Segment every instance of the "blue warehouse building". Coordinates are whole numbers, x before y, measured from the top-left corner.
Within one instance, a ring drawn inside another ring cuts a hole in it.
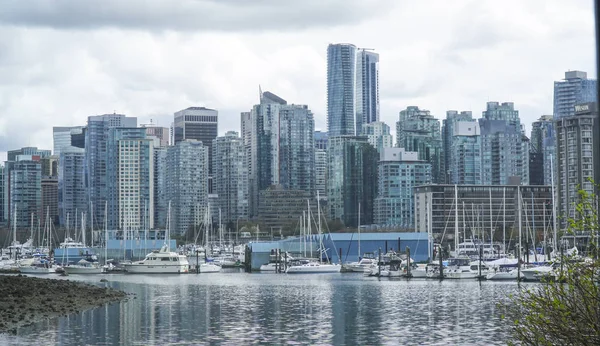
[[[360,232],[360,255],[358,249],[358,233],[335,233],[322,235],[324,247],[332,263],[344,263],[358,261],[359,257],[366,253],[378,254],[380,250],[384,253],[388,250],[403,252],[409,247],[411,254],[411,258],[417,262],[423,262],[429,260],[428,233],[414,232],[368,233]],[[317,235],[305,238],[297,237],[271,242],[252,242],[248,244],[251,252],[251,264],[252,270],[258,270],[262,264],[268,263],[272,250],[278,249],[282,252],[288,252],[291,256],[300,257],[304,256],[305,252],[307,257],[313,257],[318,257],[319,240]]]

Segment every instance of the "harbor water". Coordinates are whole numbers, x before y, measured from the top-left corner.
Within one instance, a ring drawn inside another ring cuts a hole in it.
[[[312,275],[248,274],[235,271],[215,274],[153,275],[112,274],[100,276],[71,276],[67,279],[84,281],[100,286],[105,285],[135,294],[129,300],[64,317],[52,319],[19,329],[16,335],[0,335],[0,344],[23,345],[223,345],[231,344],[302,345],[505,345],[509,334],[509,321],[502,320],[497,304],[519,290],[517,282],[482,282],[467,280],[394,280],[365,277],[360,274],[316,274]],[[109,282],[101,283],[100,278],[106,278]]]

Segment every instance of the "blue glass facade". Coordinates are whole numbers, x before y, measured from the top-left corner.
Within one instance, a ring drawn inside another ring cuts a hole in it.
[[[570,116],[574,114],[575,105],[591,102],[597,102],[597,80],[587,79],[587,73],[580,71],[569,71],[565,73],[565,79],[563,80],[554,82],[554,119],[559,119],[565,116]]]
[[[356,94],[355,90],[356,66],[356,47],[351,44],[331,44],[328,46],[327,57],[328,61],[327,70],[327,107],[328,130],[329,136],[351,135],[355,135],[355,100]]]

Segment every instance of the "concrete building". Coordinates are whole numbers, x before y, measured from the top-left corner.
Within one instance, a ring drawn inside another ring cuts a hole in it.
[[[401,111],[399,115],[399,120],[396,124],[396,138],[397,142],[396,146],[410,152],[419,152],[419,160],[423,160],[429,162],[432,168],[432,183],[438,183],[444,180],[444,175],[442,143],[439,120],[433,117],[428,110],[422,110],[415,106],[410,106],[405,110]]]
[[[248,171],[245,165],[245,149],[243,141],[237,132],[233,131],[228,131],[224,136],[218,137],[213,141],[213,162],[214,182],[215,192],[218,196],[217,207],[221,209],[221,215],[222,223],[226,224],[230,222],[234,223],[239,219],[248,219],[248,213],[249,204],[248,195]]]
[[[57,156],[59,157],[63,148],[66,148],[72,146],[72,139],[73,135],[79,135],[83,134],[83,126],[70,126],[68,127],[53,127],[53,155]]]
[[[315,149],[315,189],[318,193],[321,199],[326,199],[327,197],[327,151],[320,149]]]
[[[41,183],[41,208],[42,212],[40,216],[41,223],[42,225],[46,224],[46,220],[48,221],[48,225],[59,225],[58,194],[58,176],[42,176]],[[81,210],[85,212],[85,209]]]
[[[42,167],[42,176],[49,176],[56,177],[58,176],[59,162],[59,157],[60,156],[52,155],[40,159],[40,160]]]
[[[482,185],[497,185],[514,184],[529,185],[529,159],[528,140],[522,133],[518,110],[515,111],[513,102],[507,102],[500,104],[496,102],[487,102],[487,108],[479,122],[481,132],[482,178]]]
[[[557,120],[565,116],[570,116],[575,114],[574,110],[576,105],[592,102],[597,102],[597,80],[587,78],[587,73],[580,71],[566,71],[564,80],[554,82],[554,118]]]
[[[556,160],[557,174],[556,178],[557,198],[557,212],[560,217],[560,225],[562,229],[567,228],[569,218],[577,217],[576,205],[581,201],[579,190],[582,190],[590,194],[598,192],[593,183],[600,181],[600,137],[596,134],[600,133],[597,104],[593,102],[575,106],[574,115],[558,118],[554,123],[556,131]]]
[[[260,230],[272,234],[275,236],[287,236],[299,234],[300,230],[300,218],[307,212],[309,201],[311,205],[312,218],[317,219],[317,202],[315,197],[306,191],[285,189],[280,185],[274,185],[260,192],[258,218],[265,227]],[[313,232],[316,233],[315,220],[312,224]]]
[[[355,86],[356,90],[356,114],[355,118],[356,124],[356,135],[364,135],[362,125],[380,121],[379,84],[379,54],[373,52],[366,49],[358,48],[356,58],[356,82]]]
[[[327,54],[327,110],[328,132],[329,136],[352,135],[356,134],[355,126],[356,70],[356,46],[349,44],[329,44]]]
[[[377,149],[380,154],[384,148],[389,148],[393,147],[393,140],[392,136],[390,132],[390,127],[383,122],[377,121],[375,122],[367,123],[362,125],[362,135],[367,137],[370,144]]]
[[[67,215],[70,215],[70,221],[76,215],[76,211],[84,211],[89,210],[88,203],[86,196],[84,166],[85,168],[85,149],[71,146],[61,148],[60,163],[58,173],[58,195],[59,225],[66,226]],[[93,224],[99,224],[104,222],[103,221]]]
[[[154,147],[165,147],[169,145],[169,128],[156,126],[152,124],[143,124],[140,126],[146,129],[146,133],[148,137],[154,137],[158,139],[158,143]]]
[[[521,217],[523,240],[523,245],[527,239],[525,233],[536,234],[539,239],[543,239],[543,231],[547,230],[550,240],[553,221],[552,212],[552,192],[550,186],[491,185],[428,185],[415,188],[415,218],[416,232],[432,232],[437,242],[441,242],[442,246],[447,247],[450,243],[454,249],[456,226],[458,224],[459,242],[463,242],[465,238],[482,240],[489,244],[491,238],[500,242],[511,239],[513,247],[518,237],[518,210],[519,192],[521,197]],[[458,201],[458,222],[455,223],[456,208],[455,197]]]
[[[208,190],[211,194],[213,189],[212,156],[212,145],[213,141],[218,135],[218,111],[216,110],[203,107],[190,107],[174,114],[174,144],[186,139],[192,139],[200,141],[208,148],[208,163],[209,167]]]
[[[109,199],[107,187],[109,171],[107,169],[107,162],[108,158],[107,145],[110,128],[133,128],[137,127],[137,118],[133,117],[127,117],[121,114],[103,114],[105,115],[92,116],[88,117],[87,129],[85,132],[85,166],[84,170],[87,196],[87,200],[92,203],[93,213],[93,229],[100,229],[104,227],[105,213],[105,204]],[[114,182],[116,178],[113,174],[113,180],[109,180]],[[116,174],[114,166],[112,173]],[[111,211],[115,213],[116,209]]]
[[[359,202],[361,206],[361,224],[367,225],[373,223],[374,219],[373,215],[374,201],[377,194],[377,172],[378,154],[376,149],[368,143],[367,137],[345,136],[329,137],[328,150],[328,180],[327,184],[328,216],[330,220],[340,220],[348,227],[358,227]]]
[[[17,156],[26,155],[34,157],[39,157],[39,159],[45,158],[51,156],[51,150],[39,149],[36,147],[24,147],[22,148],[8,151],[7,156],[7,162],[17,161]]]
[[[381,153],[378,165],[378,186],[374,209],[375,218],[374,223],[380,225],[389,226],[412,231],[414,228],[414,188],[418,186],[426,185],[431,183],[431,165],[427,162],[418,159],[418,152],[407,152],[402,148],[384,148]]]
[[[177,142],[175,146],[168,148],[166,160],[166,199],[171,202],[171,231],[182,235],[202,219],[208,205],[208,147],[201,142],[196,140],[185,140]]]
[[[257,211],[259,192],[273,185],[282,185],[284,189],[299,190],[314,193],[315,184],[314,163],[314,122],[313,115],[306,105],[288,105],[285,100],[267,91],[261,94],[260,104],[254,106],[250,116],[252,124],[251,143],[251,162],[249,166],[250,200],[250,216],[255,216]]]

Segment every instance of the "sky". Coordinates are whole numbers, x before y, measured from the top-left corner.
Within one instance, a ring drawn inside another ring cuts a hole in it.
[[[595,41],[593,0],[455,0],[398,1],[360,0],[314,0],[292,1],[270,0],[189,0],[173,1],[115,0],[89,1],[4,0],[0,13],[0,160],[6,160],[6,151],[28,146],[52,149],[52,126],[85,125],[88,116],[115,112],[138,117],[138,124],[152,123],[167,127],[171,124],[174,112],[192,106],[202,106],[219,110],[219,134],[240,128],[240,112],[249,111],[259,98],[259,86],[295,104],[307,104],[315,115],[316,129],[326,130],[326,52],[329,43],[352,43],[361,48],[372,48],[379,54],[381,120],[387,123],[394,133],[399,111],[413,105],[427,109],[441,121],[447,110],[470,110],[479,119],[487,101],[513,102],[527,128],[541,115],[552,113],[553,81],[562,79],[566,70],[582,70],[595,79]]]

